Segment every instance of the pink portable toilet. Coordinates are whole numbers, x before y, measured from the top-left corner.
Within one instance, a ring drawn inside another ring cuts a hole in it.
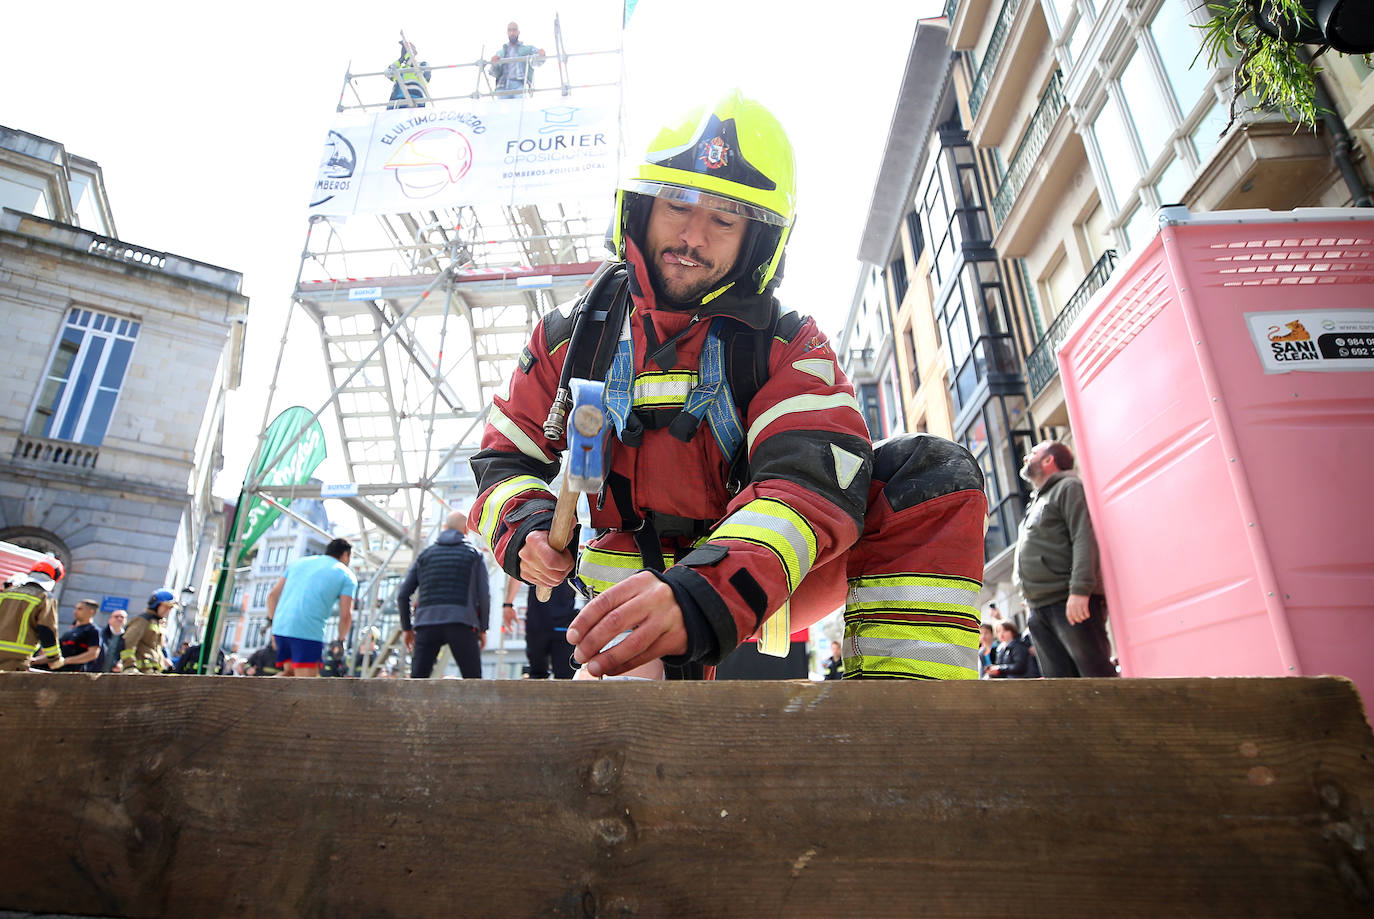
[[[1100,549],[1111,617],[1123,674],[1130,676],[1341,674],[1352,678],[1366,699],[1374,699],[1374,213],[1366,209],[1302,209],[1290,212],[1238,211],[1193,214],[1180,207],[1160,210],[1160,232],[1099,291],[1060,349],[1058,359],[1079,462]]]

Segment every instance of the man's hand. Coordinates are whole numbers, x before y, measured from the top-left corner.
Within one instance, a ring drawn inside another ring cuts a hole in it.
[[[611,588],[588,603],[569,626],[566,640],[575,647],[574,658],[585,666],[591,676],[617,675],[665,656],[685,653],[687,649],[687,633],[682,613],[669,586],[649,572],[640,572]],[[631,632],[623,641],[603,652],[602,647],[627,630]]]
[[[1074,595],[1070,594],[1066,603],[1066,618],[1070,625],[1077,625],[1090,619],[1089,597],[1085,595]]]
[[[503,627],[508,633],[512,633],[518,621],[518,615],[516,609],[512,606],[508,606],[503,608]]]
[[[552,588],[556,587],[568,577],[574,567],[574,559],[571,551],[557,552],[548,544],[548,531],[537,530],[528,534],[519,554],[521,562],[520,578],[530,584]]]
[[[415,633],[413,629],[403,631],[403,642],[408,653],[413,653],[415,642]]]
[[[487,631],[479,631],[479,649],[484,650],[486,646],[487,640]]]
[[[60,656],[55,658],[48,658],[47,661],[48,668],[53,671],[61,669],[68,661],[63,657]]]

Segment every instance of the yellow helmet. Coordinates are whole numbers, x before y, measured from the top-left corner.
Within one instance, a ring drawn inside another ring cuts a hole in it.
[[[733,91],[708,108],[699,106],[659,132],[633,173],[620,182],[612,244],[618,258],[625,258],[625,238],[633,214],[626,193],[665,198],[745,217],[760,224],[744,251],[733,277],[750,277],[761,294],[777,276],[785,245],[795,218],[795,163],[791,145],[780,123],[762,104]]]

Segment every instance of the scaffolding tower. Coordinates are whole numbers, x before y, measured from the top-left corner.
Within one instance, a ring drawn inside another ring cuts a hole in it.
[[[504,389],[539,318],[577,298],[603,260],[614,200],[609,189],[593,199],[538,204],[520,200],[518,191],[502,206],[457,206],[342,218],[311,215],[260,429],[264,434],[273,414],[300,400],[288,390],[293,358],[310,337],[317,337],[331,392],[313,412],[323,426],[332,427],[348,481],[321,486],[266,486],[261,475],[246,481],[240,504],[255,496],[291,515],[284,498],[335,498],[346,504],[356,517],[354,559],[369,589],[356,606],[355,620],[365,627],[376,618],[378,585],[397,582],[455,502],[475,499],[476,489],[466,461],[478,448],[487,406]],[[392,80],[386,71],[345,75],[337,112],[365,112],[407,105],[433,106],[500,97],[485,61],[431,66],[421,102],[388,100]],[[620,92],[620,51],[567,52],[558,19],[554,19],[556,82],[526,89],[527,97],[556,93],[574,103],[584,91]],[[212,613],[210,661],[220,645],[223,617]],[[233,565],[225,565],[220,595],[226,604],[232,594]],[[307,317],[314,331],[302,333],[300,316]],[[525,105],[527,100],[505,98],[502,105]]]

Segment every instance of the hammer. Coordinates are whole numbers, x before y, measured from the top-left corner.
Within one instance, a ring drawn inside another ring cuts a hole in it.
[[[548,538],[548,545],[559,553],[568,547],[576,517],[577,498],[583,493],[598,494],[604,485],[608,455],[606,448],[607,419],[603,406],[604,383],[575,378],[570,381],[570,392],[572,397],[571,422],[568,429],[568,454],[563,479]],[[536,588],[536,596],[542,602],[548,601],[552,591],[543,585]]]

